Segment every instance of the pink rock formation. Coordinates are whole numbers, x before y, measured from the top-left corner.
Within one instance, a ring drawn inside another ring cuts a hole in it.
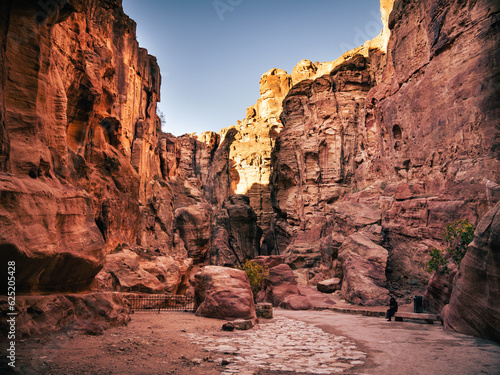
[[[280,264],[269,269],[269,278],[265,281],[263,290],[260,292],[258,297],[261,301],[271,303],[276,307],[294,310],[308,310],[317,307],[327,307],[335,304],[332,300],[321,293],[308,287],[298,287],[292,269],[286,264]],[[274,258],[270,258],[270,262],[274,262]],[[260,260],[265,262],[265,259]]]
[[[86,294],[74,294],[64,295],[58,294],[48,295],[16,296],[16,310],[18,314],[16,318],[16,338],[37,336],[62,330],[71,331],[80,331],[93,335],[100,334],[107,328],[126,324],[130,321],[129,310],[121,296],[114,293],[90,293]],[[8,298],[2,296],[0,300],[0,311],[4,317],[9,310]],[[3,336],[9,331],[6,320],[2,319],[0,326]]]
[[[7,72],[11,78],[2,80],[2,103],[0,107],[4,139],[1,149],[9,150],[3,160],[2,190],[7,193],[17,186],[16,208],[7,200],[1,200],[2,219],[1,244],[9,249],[9,256],[19,261],[18,266],[27,272],[18,274],[20,291],[36,290],[73,291],[84,289],[101,267],[107,249],[112,249],[124,239],[134,239],[138,233],[139,199],[144,198],[147,183],[159,172],[159,160],[155,152],[157,140],[156,102],[159,95],[160,75],[155,59],[139,48],[135,38],[135,23],[124,14],[118,1],[105,4],[98,0],[88,3],[71,2],[50,10],[45,18],[34,4],[10,1],[4,2],[0,28],[8,32],[2,42],[8,41],[0,56],[2,73]],[[13,239],[13,234],[29,229],[30,235]],[[31,226],[23,229],[19,217]],[[33,275],[41,275],[40,281]]]
[[[258,224],[265,233],[269,228],[271,217],[273,212],[271,203],[269,183],[271,172],[271,152],[275,140],[282,128],[281,122],[279,118],[282,110],[281,102],[288,92],[291,84],[291,78],[285,71],[278,69],[272,69],[261,76],[260,84],[260,98],[256,104],[247,109],[246,117],[235,126],[221,130],[222,134],[226,133],[232,137],[225,137],[227,145],[218,149],[224,154],[224,158],[214,160],[212,176],[217,175],[221,167],[219,165],[225,166],[222,177],[231,190],[223,189],[213,194],[213,201],[220,206],[227,197],[233,194],[243,194],[249,196],[251,206],[257,214]]]
[[[213,228],[211,255],[211,264],[215,265],[230,266],[242,266],[247,259],[253,259],[258,255],[260,246],[261,229],[257,225],[257,217],[254,211],[250,205],[250,201],[248,197],[244,195],[233,195],[225,200],[221,209],[217,214]]]
[[[442,275],[435,271],[431,277],[427,289],[423,297],[423,307],[428,312],[437,314],[441,314],[441,311],[445,305],[449,304],[452,293],[454,279],[459,269],[454,268],[449,274]]]
[[[104,260],[103,248],[104,241],[93,220],[92,198],[82,190],[70,189],[63,185],[49,186],[38,179],[22,178],[0,175],[0,187],[2,199],[0,205],[0,251],[5,262],[15,262],[16,293],[41,292],[72,292],[88,290],[95,276],[102,267]],[[7,272],[7,266],[0,273],[3,277]],[[3,288],[7,287],[7,278],[1,277],[5,282]]]
[[[389,296],[386,286],[386,279],[385,272],[388,254],[387,250],[380,246],[375,244],[362,234],[357,233],[348,237],[343,243],[339,251],[339,259],[342,265],[343,270],[342,289],[342,294],[347,301],[364,306],[383,305],[388,304]]]
[[[182,266],[191,257],[195,270],[209,262],[212,245],[227,244],[229,210],[224,201],[235,194],[245,194],[265,234],[259,254],[279,254],[290,267],[287,271],[288,288],[299,290],[290,306],[306,306],[300,287],[342,275],[344,297],[359,303],[385,303],[385,280],[405,291],[411,283],[426,285],[429,276],[422,270],[431,247],[440,245],[442,228],[449,222],[465,217],[475,224],[499,198],[498,66],[500,34],[495,24],[500,5],[492,0],[456,2],[380,1],[384,28],[378,37],[328,63],[299,62],[291,75],[274,68],[261,77],[261,99],[247,110],[246,119],[220,132],[178,137],[160,133],[155,103],[159,100],[160,73],[155,60],[135,41],[135,24],[123,12],[119,0],[68,1],[42,16],[34,2],[6,0],[0,4],[0,252],[18,263],[20,292],[75,292],[87,289],[107,258],[110,262],[98,278],[109,288],[120,288],[112,273],[119,273],[124,285],[139,285],[138,276],[148,274],[149,290],[184,290],[189,274],[172,277],[168,269]],[[458,318],[451,306],[449,324],[464,330],[468,318]],[[128,244],[148,255],[138,259],[121,250]],[[253,248],[258,239],[248,235],[245,243],[252,244],[245,256],[257,255]],[[472,301],[453,296],[450,306],[467,305]],[[132,262],[129,271],[119,268],[116,258]],[[364,253],[366,243],[380,255],[372,259]],[[237,209],[234,214],[242,219],[244,212]],[[483,325],[474,332],[485,335]],[[478,267],[466,262],[466,269]]]
[[[135,37],[135,23],[124,14],[119,0],[102,0],[55,2],[50,9],[41,11],[36,2],[6,0],[0,4],[0,212],[0,250],[3,258],[16,262],[17,292],[78,292],[89,290],[95,276],[109,260],[99,277],[105,289],[185,292],[189,276],[190,264],[206,262],[210,250],[212,210],[201,191],[208,178],[208,166],[217,146],[218,136],[213,133],[177,139],[159,133],[160,125],[156,112],[161,78],[155,58],[139,47]],[[134,256],[119,250],[128,244],[139,251]],[[131,267],[123,267],[122,260]]]
[[[332,293],[336,291],[341,289],[341,284],[342,280],[339,278],[332,278],[330,279],[324,280],[317,283],[317,290],[323,293]]]
[[[247,275],[244,271],[232,268],[216,266],[205,266],[195,276],[195,307],[197,316],[201,316],[228,320],[243,319],[255,319],[256,317],[253,295]]]
[[[102,271],[96,276],[102,290],[107,291],[116,291],[160,294],[163,293],[169,293],[180,294],[188,289],[189,273],[192,267],[192,259],[179,259],[177,260],[170,256],[158,256],[158,254],[150,254],[144,253],[144,249],[138,248],[137,252],[127,249],[107,255],[105,265]]]
[[[484,214],[494,195],[491,187],[498,183],[498,130],[493,124],[499,120],[494,97],[498,97],[497,70],[487,63],[498,56],[498,32],[494,27],[494,11],[499,5],[485,0],[466,5],[431,2],[396,2],[394,11],[392,0],[381,4],[385,25],[382,34],[371,42],[346,54],[329,66],[331,72],[319,76],[320,66],[303,60],[295,70],[294,84],[283,102],[282,122],[284,126],[273,149],[271,187],[275,214],[272,237],[266,242],[276,244],[288,263],[309,283],[333,276],[340,276],[338,251],[348,236],[359,231],[389,251],[386,272],[391,283],[405,289],[410,288],[410,283],[426,285],[429,277],[423,270],[430,248],[440,245],[441,232],[447,223],[464,217],[475,223]]]
[[[470,244],[466,254],[462,261],[453,286],[450,303],[443,308],[441,314],[445,328],[466,334],[482,337],[500,342],[500,275],[498,271],[500,267],[500,202],[481,219],[476,229],[474,241]]]

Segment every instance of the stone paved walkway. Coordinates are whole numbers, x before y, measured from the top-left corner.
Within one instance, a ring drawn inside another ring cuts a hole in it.
[[[366,354],[356,348],[355,343],[342,336],[336,336],[329,334],[312,324],[290,319],[285,317],[277,317],[272,320],[260,324],[260,328],[244,332],[238,331],[213,335],[202,336],[195,334],[186,334],[193,343],[201,344],[206,352],[213,352],[221,354],[221,359],[228,363],[221,375],[244,374],[253,374],[259,370],[282,371],[310,374],[330,374],[341,373],[356,366],[364,365],[366,358]]]

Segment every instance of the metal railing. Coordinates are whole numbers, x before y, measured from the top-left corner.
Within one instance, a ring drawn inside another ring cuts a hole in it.
[[[194,298],[182,295],[174,295],[168,294],[160,295],[138,294],[129,294],[125,296],[129,303],[132,311],[159,311],[175,311],[194,312]]]

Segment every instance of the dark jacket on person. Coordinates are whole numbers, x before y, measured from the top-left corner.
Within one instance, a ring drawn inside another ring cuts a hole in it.
[[[391,297],[389,305],[389,309],[387,310],[386,319],[391,320],[392,316],[396,313],[398,309],[398,305],[397,302],[394,297]]]
[[[397,312],[398,310],[398,306],[397,302],[394,297],[391,297],[389,305],[389,309],[393,314]]]

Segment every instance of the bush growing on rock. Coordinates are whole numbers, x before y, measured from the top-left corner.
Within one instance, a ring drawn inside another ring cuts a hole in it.
[[[462,260],[465,255],[468,246],[474,238],[474,227],[467,219],[463,220],[461,219],[447,225],[442,237],[446,242],[448,246],[444,251],[448,254],[452,261],[459,267]],[[442,251],[436,248],[432,248],[430,254],[431,257],[427,263],[425,269],[428,273],[438,272],[442,275],[447,274],[450,272],[448,265],[449,260],[447,260]]]
[[[265,266],[261,265],[260,263],[254,262],[250,260],[246,260],[245,265],[236,268],[243,270],[247,275],[249,279],[253,295],[255,300],[262,287],[263,282],[269,277],[269,269]]]

